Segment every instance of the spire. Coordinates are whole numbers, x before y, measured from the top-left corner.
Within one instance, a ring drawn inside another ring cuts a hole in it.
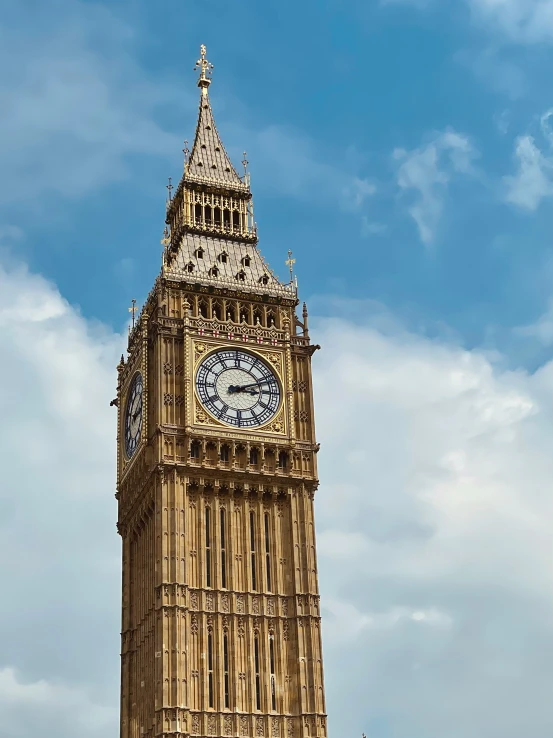
[[[211,83],[211,71],[214,67],[206,58],[206,47],[201,45],[201,58],[196,63],[195,69],[200,69],[198,84],[201,90],[198,121],[192,150],[185,164],[185,180],[195,181],[204,184],[210,184],[228,187],[242,191],[249,191],[249,186],[246,178],[241,178],[235,169],[223,145],[216,127],[208,94],[208,89]]]

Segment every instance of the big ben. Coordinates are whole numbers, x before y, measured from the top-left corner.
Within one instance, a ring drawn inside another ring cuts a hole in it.
[[[298,297],[295,281],[280,282],[260,254],[246,161],[243,175],[236,171],[217,132],[209,96],[212,69],[203,46],[198,64],[200,96],[198,121],[191,151],[186,150],[183,177],[168,198],[161,270],[130,332],[127,357],[118,365],[118,527],[123,547],[121,677],[121,738],[147,738],[177,736],[235,736],[253,738],[326,737],[326,725],[313,497],[318,486],[311,367],[315,347],[309,341],[307,309],[297,318]]]

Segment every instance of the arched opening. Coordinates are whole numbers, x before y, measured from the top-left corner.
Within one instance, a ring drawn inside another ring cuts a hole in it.
[[[234,212],[233,210],[233,229],[235,230],[239,230],[240,224],[240,217],[239,212],[235,210]]]
[[[215,207],[213,212],[213,216],[214,224],[215,226],[220,228],[221,224],[221,211],[220,207]]]
[[[201,225],[202,221],[202,208],[201,204],[197,203],[196,204],[194,209],[195,213],[195,217],[196,225]]]
[[[204,209],[204,216],[206,225],[211,225],[212,223],[212,209],[210,205],[206,205]]]
[[[223,208],[223,226],[225,230],[230,230],[230,212],[227,208]]]

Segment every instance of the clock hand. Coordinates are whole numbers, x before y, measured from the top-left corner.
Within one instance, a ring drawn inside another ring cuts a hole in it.
[[[235,393],[245,392],[248,394],[253,395],[257,395],[257,392],[255,390],[251,390],[246,388],[242,386],[236,386],[230,385],[227,390],[230,394]],[[248,387],[250,386],[252,385],[248,385]]]
[[[256,382],[245,385],[239,386],[233,386],[229,387],[229,391],[237,392],[246,390],[252,387],[256,387],[269,382],[273,380],[269,379],[263,379]]]

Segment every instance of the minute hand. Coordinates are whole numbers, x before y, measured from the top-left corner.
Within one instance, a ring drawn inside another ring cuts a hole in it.
[[[242,385],[238,388],[242,390],[246,389],[260,385],[266,383],[273,381],[272,379],[263,379],[256,382],[245,385]]]

